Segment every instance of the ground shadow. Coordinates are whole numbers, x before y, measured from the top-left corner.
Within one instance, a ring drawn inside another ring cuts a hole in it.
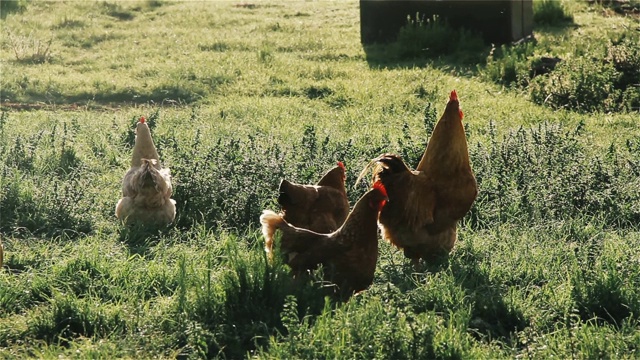
[[[4,0],[0,2],[0,19],[5,19],[9,15],[15,13],[20,13],[25,9],[26,5],[24,2],[15,0],[11,1]]]
[[[494,47],[521,42],[525,39],[535,37],[536,32],[561,35],[576,28],[572,21],[558,21],[551,24],[540,24],[533,22],[533,10],[523,5],[515,5],[516,2],[499,0],[487,1],[372,1],[360,0],[361,41],[367,62],[370,68],[407,68],[431,66],[460,76],[477,74],[479,66],[483,65]]]
[[[367,61],[371,67],[391,67],[420,66],[446,55],[451,55],[457,47],[453,42],[466,42],[469,37],[478,36],[481,42],[480,47],[487,46],[492,43],[505,43],[512,40],[511,21],[511,1],[496,1],[485,2],[464,0],[454,1],[371,1],[361,0],[360,5],[360,22],[361,38]],[[478,47],[474,45],[472,51],[477,51]],[[468,31],[460,33],[459,29],[465,29]],[[417,45],[418,49],[411,49]],[[455,39],[461,35],[460,39]]]
[[[461,296],[471,307],[471,318],[469,324],[470,331],[480,337],[497,338],[508,340],[513,333],[521,330],[528,326],[528,322],[522,312],[509,303],[508,298],[501,286],[491,279],[485,269],[481,268],[482,261],[475,252],[464,249],[460,249],[448,256],[443,256],[427,263],[421,264],[422,268],[418,272],[408,260],[400,264],[391,264],[383,267],[384,276],[388,279],[389,283],[388,287],[393,287],[395,291],[403,297],[411,298],[410,305],[416,313],[428,311],[434,311],[445,314],[452,310],[451,306],[463,306],[456,301],[462,301]],[[447,285],[445,289],[441,287],[444,283],[436,281],[436,289],[420,289],[424,286],[425,276],[437,274],[443,272],[453,274],[454,286]],[[447,294],[440,293],[439,289]],[[461,294],[456,288],[462,290]]]
[[[145,257],[150,254],[150,250],[160,242],[162,237],[171,230],[171,226],[161,226],[163,227],[139,224],[139,225],[122,226],[119,230],[119,240],[128,247],[131,254],[139,255]]]
[[[474,330],[477,334],[494,338],[498,337],[508,339],[513,332],[521,331],[529,325],[523,313],[510,304],[506,299],[508,295],[501,289],[500,285],[491,280],[489,276],[480,266],[480,262],[474,254],[469,254],[464,261],[454,261],[451,266],[457,283],[465,289],[472,305],[472,312],[469,327]]]
[[[20,99],[16,101],[3,101],[0,105],[3,109],[20,110],[35,110],[53,108],[64,108],[68,110],[88,109],[107,109],[121,106],[151,104],[155,106],[170,106],[191,104],[203,98],[206,94],[188,89],[184,87],[173,86],[154,89],[148,93],[138,93],[125,89],[102,93],[81,93],[72,95],[31,92],[25,95],[13,94],[3,90],[0,94],[1,99]]]

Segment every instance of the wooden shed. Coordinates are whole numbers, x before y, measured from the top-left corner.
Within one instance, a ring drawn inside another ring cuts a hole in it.
[[[394,41],[400,28],[406,24],[408,15],[414,19],[417,13],[428,18],[436,15],[446,20],[452,27],[464,27],[470,30],[480,32],[487,43],[501,44],[516,41],[532,34],[533,22],[533,0],[360,0],[361,40],[363,44],[368,44]]]

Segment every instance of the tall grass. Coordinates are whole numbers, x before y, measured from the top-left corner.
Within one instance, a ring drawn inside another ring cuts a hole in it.
[[[640,220],[636,163],[640,162],[639,146],[631,140],[623,147],[612,145],[602,157],[586,148],[583,125],[571,129],[557,124],[543,124],[498,136],[492,123],[476,131],[488,134],[487,144],[471,140],[470,151],[481,193],[463,224],[460,243],[449,261],[431,266],[428,272],[414,274],[400,253],[384,243],[373,288],[344,305],[325,300],[314,283],[294,285],[283,264],[268,264],[256,231],[258,215],[269,203],[281,176],[315,180],[324,170],[320,164],[333,164],[336,150],[346,145],[330,135],[320,141],[315,129],[308,126],[294,144],[280,143],[276,154],[272,138],[254,138],[248,141],[227,137],[194,143],[195,138],[170,139],[158,137],[159,149],[177,171],[176,196],[182,215],[175,227],[159,233],[144,235],[142,243],[136,241],[136,231],[104,226],[113,214],[70,208],[71,217],[90,213],[92,228],[64,235],[52,244],[46,239],[67,226],[58,224],[58,212],[37,212],[48,229],[30,228],[19,231],[22,222],[3,216],[5,232],[13,234],[7,243],[7,267],[0,292],[7,320],[28,313],[24,326],[6,332],[0,344],[22,354],[16,340],[25,337],[55,345],[53,352],[65,351],[80,339],[123,341],[125,345],[113,355],[131,356],[130,350],[141,346],[147,352],[167,355],[243,357],[249,352],[266,357],[323,355],[329,357],[493,357],[533,350],[522,344],[539,343],[557,331],[557,326],[605,331],[621,324],[634,324],[640,303],[633,278],[638,272],[633,250],[639,240],[635,226]],[[409,161],[416,162],[425,143],[408,126],[394,137],[369,140],[398,144]],[[111,208],[118,183],[114,180],[110,191],[98,191],[93,198],[95,208]],[[357,145],[343,155],[348,163],[373,156],[379,152]],[[574,354],[563,349],[571,339],[557,340],[554,350],[541,353],[561,355],[591,353],[596,350],[588,345]],[[609,351],[632,351],[632,341],[622,332]],[[435,122],[427,105],[420,134]],[[31,149],[36,160],[46,153],[49,146],[42,143]],[[49,162],[34,162],[31,173],[42,174]],[[354,173],[348,179],[350,197],[355,197],[365,189],[353,189]],[[161,111],[151,117],[157,132],[164,122]],[[21,163],[5,162],[5,172],[18,172]],[[89,159],[78,176],[87,177],[93,169]],[[37,184],[21,181],[25,193],[34,192]],[[242,165],[233,172],[219,167],[223,163]],[[218,200],[220,212],[196,212],[210,208]],[[33,197],[37,210],[47,198]],[[25,210],[3,208],[3,212],[20,214]],[[102,169],[93,178],[108,175],[112,170]],[[278,159],[272,168],[264,158]],[[109,244],[92,250],[95,243]],[[141,334],[151,337],[142,343]]]
[[[551,0],[537,0],[533,2],[534,6],[534,14],[533,19],[536,24],[557,26],[567,22],[573,22],[573,16],[569,10],[564,5],[563,1]]]
[[[435,15],[429,19],[423,14],[416,13],[415,17],[409,16],[407,19],[407,24],[401,28],[394,44],[394,49],[400,59],[411,58],[438,58],[444,56],[453,55],[461,60],[462,63],[473,63],[477,61],[485,47],[484,42],[481,35],[464,28],[457,29],[450,26],[446,20],[442,19]],[[475,59],[472,54],[476,54]]]

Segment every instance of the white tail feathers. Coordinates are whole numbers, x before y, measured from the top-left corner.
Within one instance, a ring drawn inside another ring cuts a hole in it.
[[[273,238],[276,230],[285,222],[282,215],[280,215],[270,210],[264,210],[260,218],[260,222],[262,225],[262,232],[265,239],[265,249],[271,261],[273,255]]]
[[[137,168],[132,168],[125,176],[124,183],[123,181],[124,186],[128,188],[124,192],[125,195],[130,194],[139,194],[146,186],[148,188],[147,179],[151,179],[153,183],[153,187],[160,193],[165,193],[168,189],[168,187],[164,180],[164,178],[153,165],[157,163],[156,160],[141,159],[141,166]]]
[[[138,185],[139,189],[141,189],[145,186],[146,180],[150,177],[154,184],[155,184],[155,188],[159,193],[171,195],[172,188],[170,183],[171,179],[169,169],[167,168],[159,170],[155,167],[158,161],[150,159],[142,159],[141,173],[140,171],[136,178]]]

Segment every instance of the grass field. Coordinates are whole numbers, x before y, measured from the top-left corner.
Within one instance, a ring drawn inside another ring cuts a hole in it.
[[[407,51],[412,32],[428,31],[427,27],[408,28],[396,44],[362,47],[359,36],[358,1],[169,2],[160,0],[80,2],[2,1],[0,149],[0,236],[5,248],[5,265],[0,271],[0,358],[299,358],[416,359],[523,358],[634,359],[640,357],[640,66],[638,1],[622,9],[616,1],[585,2],[536,0],[535,41],[500,48],[477,43],[440,54]],[[323,298],[315,283],[293,285],[285,265],[267,263],[257,219],[264,208],[276,209],[277,186],[282,177],[301,183],[313,182],[337,161],[346,163],[349,199],[352,205],[367,188],[354,180],[370,159],[384,152],[396,152],[415,167],[452,88],[457,90],[463,107],[472,164],[480,187],[478,198],[459,228],[459,241],[450,257],[417,273],[400,252],[382,240],[374,285],[344,304]],[[148,118],[162,161],[172,169],[177,213],[175,225],[163,230],[127,229],[116,221],[114,210],[131,154],[134,124],[142,114]],[[562,59],[551,73],[533,76],[532,71],[544,57]],[[435,29],[448,36],[445,25]]]

